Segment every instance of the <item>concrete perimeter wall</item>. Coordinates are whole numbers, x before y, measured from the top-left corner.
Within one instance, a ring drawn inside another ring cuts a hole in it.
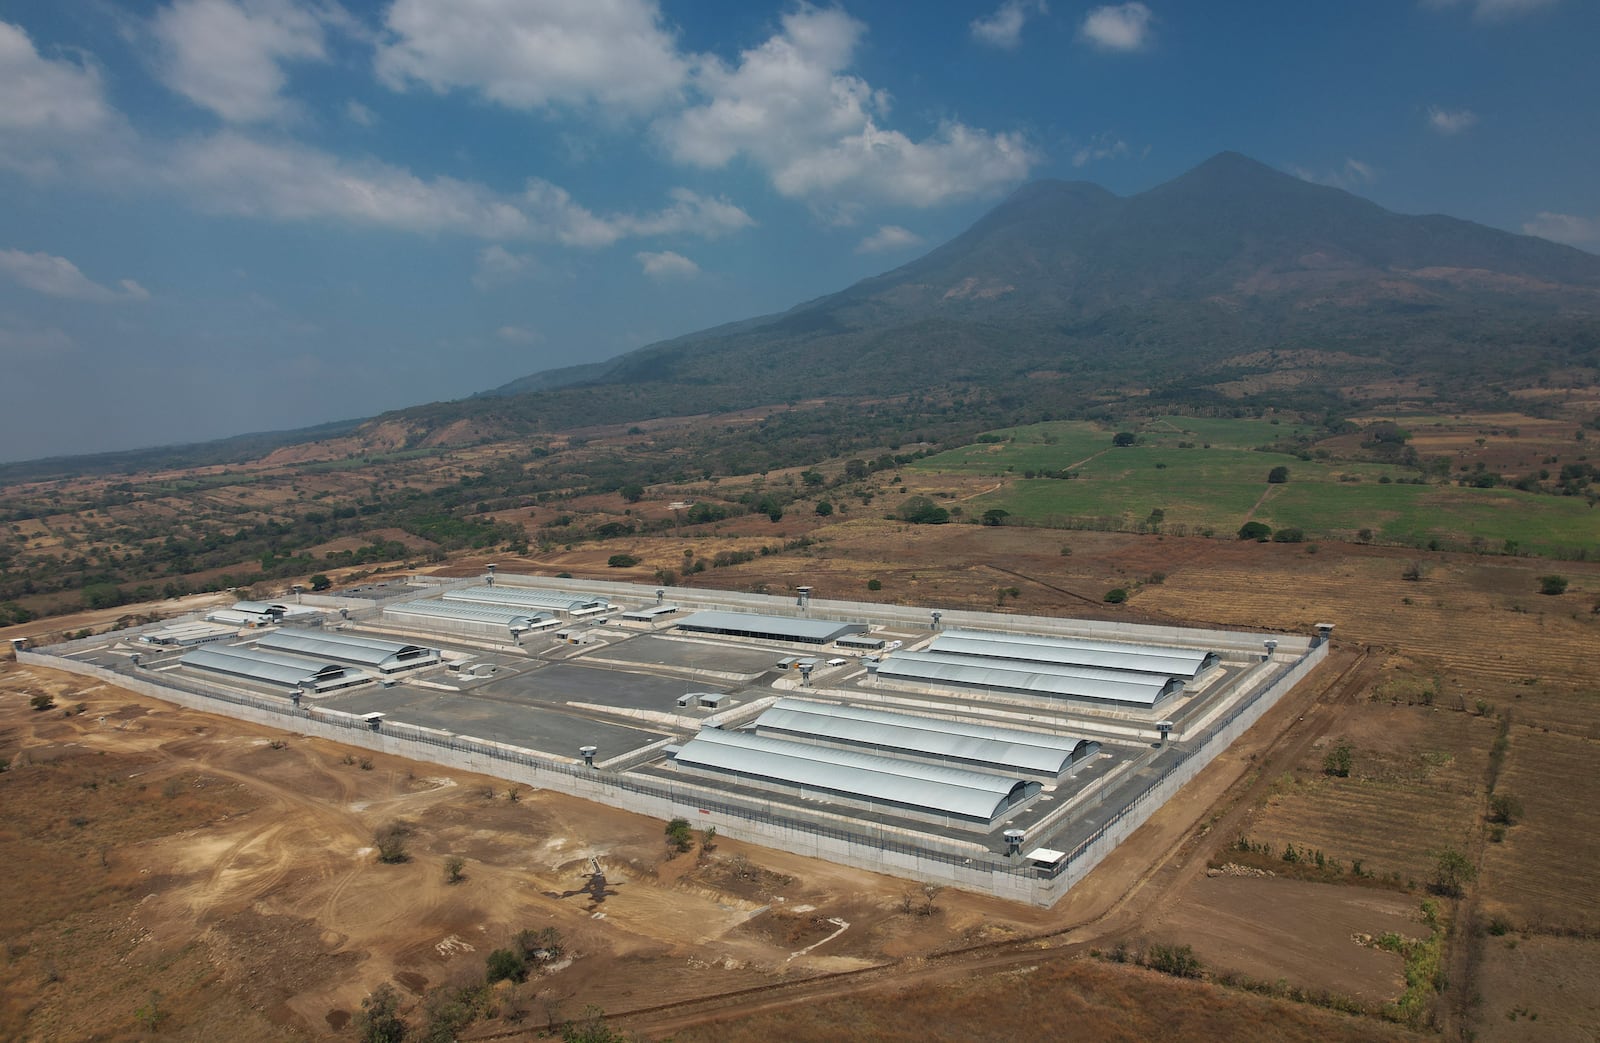
[[[939,838],[758,801],[739,800],[702,784],[645,780],[585,768],[566,760],[507,745],[387,720],[375,731],[353,715],[317,708],[292,708],[287,701],[235,693],[207,695],[53,654],[23,649],[17,657],[20,663],[73,672],[162,701],[382,753],[425,761],[572,795],[660,818],[685,817],[697,828],[715,826],[720,834],[854,867],[982,893],[1039,906],[1051,906],[1322,661],[1329,647],[1323,643],[1285,665],[1247,700],[1200,734],[1185,738],[1183,757],[1055,867],[1038,867],[1001,857],[970,841]]]

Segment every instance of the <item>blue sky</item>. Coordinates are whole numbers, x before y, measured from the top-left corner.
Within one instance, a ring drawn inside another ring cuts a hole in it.
[[[298,426],[464,395],[546,368],[602,359],[665,337],[787,307],[905,262],[958,232],[1020,183],[1046,177],[1093,180],[1123,195],[1145,190],[1228,148],[1407,213],[1443,212],[1600,251],[1600,5],[1590,0],[1208,0],[801,5],[717,0],[174,0],[158,3],[0,1],[0,460],[135,447]]]

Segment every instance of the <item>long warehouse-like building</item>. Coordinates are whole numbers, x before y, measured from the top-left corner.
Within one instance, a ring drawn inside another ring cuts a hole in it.
[[[192,649],[179,659],[181,666],[234,677],[276,689],[286,689],[290,692],[305,690],[321,693],[368,682],[372,678],[361,671],[349,669],[339,664],[243,646],[214,646]]]
[[[747,732],[704,729],[676,752],[674,764],[691,773],[732,779],[806,798],[831,797],[855,807],[879,810],[914,819],[987,830],[1006,813],[1040,793],[1039,782],[757,735]]]
[[[552,613],[468,602],[448,602],[437,600],[419,600],[386,606],[383,611],[384,619],[398,626],[425,629],[434,629],[462,635],[503,638],[519,636],[524,633],[556,628],[563,625],[562,620]]]
[[[602,598],[559,591],[547,591],[520,587],[483,585],[447,591],[441,596],[441,600],[453,602],[469,602],[523,610],[536,613],[556,613],[574,620],[605,614],[610,608],[609,600]]]
[[[847,635],[867,633],[868,627],[864,624],[763,615],[728,611],[709,610],[696,612],[675,623],[674,628],[679,631],[714,634],[781,642],[820,645],[827,644]]]
[[[973,656],[1087,666],[1127,672],[1172,674],[1190,680],[1219,663],[1219,655],[1212,651],[1071,638],[1056,638],[1039,635],[953,630],[939,635],[929,646],[930,650]]]
[[[954,720],[784,697],[763,712],[753,724],[757,734],[843,748],[862,749],[892,756],[1008,772],[1055,781],[1100,752],[1100,744],[1091,740]]]
[[[442,657],[440,650],[409,643],[402,643],[332,631],[313,631],[282,629],[264,634],[255,641],[256,647],[362,667],[386,675],[439,663]]]

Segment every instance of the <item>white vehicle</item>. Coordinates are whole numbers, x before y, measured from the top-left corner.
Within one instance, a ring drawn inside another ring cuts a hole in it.
[[[833,658],[826,661],[826,665],[830,667],[836,667],[845,665],[848,661],[844,658]]]

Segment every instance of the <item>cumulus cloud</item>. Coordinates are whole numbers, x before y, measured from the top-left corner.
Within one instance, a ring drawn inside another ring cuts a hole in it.
[[[1003,49],[1014,49],[1019,46],[1023,28],[1029,16],[1036,12],[1043,15],[1049,11],[1044,0],[1005,0],[997,10],[989,16],[976,19],[970,23],[971,36],[978,42]]]
[[[881,227],[874,233],[864,238],[856,248],[857,254],[869,254],[887,252],[918,246],[924,242],[922,237],[900,226],[887,225]]]
[[[89,302],[104,303],[144,300],[150,296],[147,290],[131,279],[120,280],[117,290],[97,283],[87,277],[68,259],[44,253],[32,253],[16,250],[0,250],[0,275],[5,275],[24,287],[49,296]]]
[[[1560,213],[1544,211],[1538,213],[1534,219],[1524,223],[1522,229],[1524,233],[1573,246],[1593,250],[1600,246],[1600,220]]]
[[[69,133],[80,133],[99,129],[108,121],[110,114],[103,98],[98,71],[91,66],[41,57],[24,29],[9,23],[0,22],[0,99],[0,131],[55,131]]]
[[[1075,151],[1072,158],[1073,167],[1080,168],[1092,162],[1126,157],[1130,152],[1129,147],[1124,140],[1106,135],[1100,135],[1084,146]]]
[[[169,88],[229,122],[257,122],[282,118],[292,110],[282,93],[288,79],[282,65],[294,61],[321,61],[327,58],[325,24],[332,16],[327,8],[315,9],[291,0],[178,0],[155,15],[151,27],[160,49],[159,75]]]
[[[1446,110],[1435,106],[1428,109],[1429,124],[1433,130],[1449,137],[1463,132],[1474,126],[1478,120],[1477,114],[1468,109]]]
[[[846,72],[865,27],[839,10],[804,7],[783,17],[781,32],[742,54],[736,66],[709,57],[697,68],[692,85],[703,100],[657,123],[656,132],[667,151],[680,163],[718,169],[743,156],[764,170],[780,194],[822,206],[849,207],[880,200],[922,207],[993,190],[1024,178],[1036,158],[1021,135],[988,133],[951,120],[921,142],[879,125],[891,106],[888,95]]]
[[[640,264],[645,275],[655,280],[683,279],[692,278],[700,274],[700,267],[690,259],[672,251],[640,252],[635,254],[635,258]]]
[[[303,145],[265,140],[230,131],[182,143],[174,149],[175,161],[166,167],[168,180],[208,210],[250,216],[301,220],[331,218],[419,232],[449,232],[502,240],[538,240],[585,247],[605,247],[624,238],[688,233],[712,238],[754,224],[746,212],[725,199],[706,197],[685,189],[672,190],[668,207],[648,214],[597,214],[576,202],[564,188],[532,178],[520,194],[504,194],[477,183],[446,177],[422,178],[402,168],[375,161],[347,161]]]
[[[1470,10],[1475,18],[1481,21],[1495,21],[1525,15],[1541,9],[1553,6],[1560,0],[1422,0],[1423,6],[1438,9],[1464,7]]]
[[[617,0],[532,4],[516,0],[396,0],[385,17],[387,36],[376,54],[379,77],[397,91],[417,82],[441,93],[458,88],[473,90],[502,105],[525,111],[558,104],[597,104],[648,111],[674,96],[687,75],[688,61],[680,55],[654,0]]]
[[[1124,52],[1140,50],[1147,45],[1154,19],[1152,10],[1143,3],[1135,0],[1127,3],[1097,7],[1087,13],[1080,29],[1080,37],[1101,50]]]

